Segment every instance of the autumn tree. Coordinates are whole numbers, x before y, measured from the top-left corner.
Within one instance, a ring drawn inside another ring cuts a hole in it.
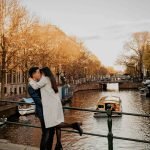
[[[149,76],[150,76],[150,40],[149,42],[150,39],[148,39],[148,40],[145,47],[144,57],[143,58],[144,66],[148,74],[146,75]],[[149,36],[149,38],[150,38],[150,37]]]
[[[112,66],[108,66],[107,69],[108,74],[111,75],[115,75],[117,72]]]
[[[8,72],[16,71],[18,67],[26,58],[26,56],[24,52],[27,47],[27,41],[29,41],[27,34],[27,32],[29,32],[33,22],[25,8],[21,6],[20,2],[17,0],[2,0],[0,4],[0,10],[1,14],[0,19],[1,19],[0,23],[1,25],[0,31],[1,31],[0,51],[1,57],[0,55],[1,63],[0,77],[1,87],[1,98],[5,97],[4,96],[4,91],[5,77]]]
[[[1,98],[4,97],[4,91],[5,77],[7,73],[14,74],[21,70],[26,86],[28,83],[28,71],[30,67],[34,66],[38,66],[42,67],[47,66],[51,68],[56,76],[58,72],[61,73],[65,73],[65,75],[69,80],[73,79],[84,78],[88,75],[95,76],[101,73],[100,71],[106,72],[106,68],[103,68],[99,59],[88,50],[81,41],[74,37],[71,37],[67,35],[57,27],[53,25],[49,24],[41,24],[37,17],[30,16],[30,15],[24,6],[21,5],[19,0],[1,0],[0,7],[0,52],[0,72],[1,94]]]
[[[100,68],[99,72],[101,76],[104,76],[108,74],[108,69],[104,66],[102,65]]]
[[[144,76],[143,75],[143,68],[144,64],[143,64],[144,48],[148,38],[148,32],[137,32],[132,35],[132,39],[128,42],[125,43],[124,48],[123,54],[121,54],[118,58],[117,63],[126,67],[127,68],[134,68],[131,70],[135,70],[134,73],[138,75],[140,77]]]
[[[5,97],[4,96],[4,86],[5,76],[8,66],[14,64],[14,62],[17,60],[13,58],[16,53],[17,41],[17,33],[19,29],[20,23],[20,21],[24,15],[24,8],[23,10],[20,6],[19,8],[18,1],[16,0],[9,0],[11,1],[5,0],[1,0],[0,7],[0,35],[1,40],[0,42],[1,66],[0,74],[1,90],[1,98]]]

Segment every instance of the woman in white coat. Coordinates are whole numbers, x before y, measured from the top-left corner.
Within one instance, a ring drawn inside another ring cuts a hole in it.
[[[68,127],[78,130],[79,134],[82,135],[83,131],[80,127],[81,123],[76,122],[71,124],[65,123],[64,122],[64,117],[62,105],[61,100],[58,93],[58,88],[54,76],[51,71],[48,67],[45,67],[41,69],[41,77],[40,81],[36,81],[31,78],[29,78],[29,83],[32,87],[35,90],[40,88],[41,94],[41,98],[43,109],[44,120],[46,128],[54,127],[54,126],[56,127],[57,141],[56,147],[61,147],[61,128],[68,128]]]

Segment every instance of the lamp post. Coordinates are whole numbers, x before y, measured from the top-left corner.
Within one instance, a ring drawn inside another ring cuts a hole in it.
[[[56,74],[58,78],[58,86],[60,84],[59,79],[60,78],[60,74],[61,74],[59,69],[57,69],[57,73]]]
[[[58,85],[60,85],[60,81],[61,69],[61,64],[59,64],[57,68],[57,70],[56,74],[58,78]]]

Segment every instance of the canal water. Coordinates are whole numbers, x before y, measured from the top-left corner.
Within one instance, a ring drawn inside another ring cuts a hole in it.
[[[73,100],[70,106],[76,107],[85,108],[95,109],[96,103],[98,99],[102,96],[107,95],[119,96],[122,100],[123,112],[139,113],[146,114],[150,114],[150,98],[141,97],[137,91],[129,90],[122,91],[118,91],[117,86],[115,85],[108,85],[109,91],[105,92],[95,91],[85,91],[79,92],[74,94]],[[123,115],[122,117],[118,118],[113,118],[113,128],[112,130],[114,135],[123,137],[134,138],[144,140],[150,140],[150,119],[147,118],[130,116]],[[84,135],[80,137],[77,133],[69,133],[63,132],[62,139],[64,150],[108,150],[108,143],[106,138],[97,137],[91,136],[86,136]],[[40,129],[13,125],[8,125],[0,129],[0,139],[7,139],[14,143],[24,144],[28,145],[37,146],[39,147],[40,139],[41,134]],[[65,118],[66,122],[70,122],[79,121],[83,123],[83,127],[84,131],[99,134],[103,134],[107,135],[108,131],[107,122],[107,118],[102,118],[96,119],[93,117],[93,113],[89,112],[82,112],[70,110],[65,110]],[[150,144],[146,144],[137,142],[133,142],[121,140],[114,140],[114,150],[150,150]],[[21,117],[14,120],[13,121],[25,122],[30,124],[39,125],[38,119],[34,115],[30,115],[26,117]]]

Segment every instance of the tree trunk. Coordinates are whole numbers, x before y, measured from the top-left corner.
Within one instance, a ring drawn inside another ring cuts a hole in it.
[[[25,81],[26,87],[25,92],[25,96],[28,97],[28,73],[27,75],[28,71],[27,69],[25,72]]]
[[[5,75],[4,70],[1,70],[1,82],[0,80],[1,84],[1,92],[0,99],[2,100],[4,97],[4,89],[5,81],[4,83],[5,77]]]
[[[139,76],[142,81],[143,79],[143,50],[140,54],[139,65]]]
[[[1,52],[2,64],[1,69],[0,73],[1,71],[1,76],[0,80],[1,84],[1,92],[0,99],[2,100],[4,97],[4,91],[5,81],[6,67],[6,51],[5,47],[4,36],[2,36],[1,39]]]

